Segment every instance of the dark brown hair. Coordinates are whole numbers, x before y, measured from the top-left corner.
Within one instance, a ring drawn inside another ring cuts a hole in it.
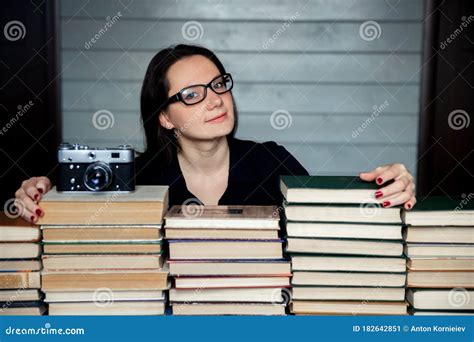
[[[227,73],[224,66],[213,52],[203,47],[191,45],[179,44],[179,45],[168,47],[158,52],[153,58],[148,66],[141,90],[140,106],[141,112],[141,118],[146,140],[146,145],[144,153],[148,158],[160,157],[160,161],[168,165],[176,156],[179,149],[179,145],[174,130],[170,130],[165,128],[160,125],[158,119],[160,112],[166,108],[166,101],[168,97],[169,85],[166,75],[170,67],[176,62],[184,58],[196,55],[200,55],[205,57],[215,64],[221,74]],[[237,110],[234,100],[234,115],[235,119],[233,131],[228,136],[233,137],[237,128]]]

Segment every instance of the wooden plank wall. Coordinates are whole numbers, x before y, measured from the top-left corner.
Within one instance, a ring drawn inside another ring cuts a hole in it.
[[[94,146],[112,146],[127,142],[142,150],[144,145],[139,118],[139,92],[147,64],[159,49],[180,42],[204,45],[216,52],[235,79],[234,95],[240,112],[238,137],[260,141],[273,140],[283,145],[298,158],[312,174],[351,174],[390,162],[404,162],[412,172],[416,172],[416,157],[423,4],[423,0],[335,0],[291,1],[159,0],[112,1],[90,0],[61,0],[63,141],[79,141]],[[94,129],[92,117],[94,113],[102,109],[110,111],[114,117],[113,126],[103,130]],[[197,36],[183,36],[183,28],[188,25],[197,27]],[[107,21],[112,23],[106,32],[99,33]],[[95,43],[90,41],[97,33],[100,37]]]

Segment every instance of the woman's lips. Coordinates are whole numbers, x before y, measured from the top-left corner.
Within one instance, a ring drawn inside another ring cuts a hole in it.
[[[223,121],[227,118],[227,113],[224,113],[210,120],[206,121],[206,123],[219,123]]]

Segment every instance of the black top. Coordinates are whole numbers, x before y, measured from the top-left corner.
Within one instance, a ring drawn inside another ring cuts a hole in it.
[[[281,175],[309,175],[306,170],[284,147],[272,142],[261,143],[233,138],[228,138],[230,154],[230,162],[228,184],[227,188],[217,204],[222,205],[282,205],[282,196],[280,189],[279,179]],[[169,185],[169,205],[181,205],[187,200],[196,203],[199,199],[187,189],[177,158],[175,158],[168,167],[163,167],[160,163],[158,158],[151,158],[143,156],[136,158],[136,181],[138,185]]]

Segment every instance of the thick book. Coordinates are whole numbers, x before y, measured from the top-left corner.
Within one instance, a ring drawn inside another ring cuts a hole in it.
[[[443,271],[441,270],[450,271],[474,271],[474,258],[412,258],[407,260],[407,268],[411,270],[418,271]]]
[[[282,240],[254,240],[250,241],[232,240],[210,240],[206,241],[198,240],[169,240],[169,251],[170,259],[259,259],[278,259],[283,257]]]
[[[28,272],[18,271],[20,272],[0,272],[0,289],[37,289],[41,287],[40,272],[36,271]]]
[[[6,302],[0,302],[0,316],[4,315],[13,316],[37,316],[45,314],[46,308],[41,301],[37,301],[15,302],[8,301]]]
[[[238,239],[243,240],[252,240],[261,239],[266,240],[279,238],[278,230],[254,229],[256,230],[244,229],[165,229],[165,237],[168,239],[203,239],[207,240],[212,239],[230,239],[234,240]]]
[[[285,202],[284,204],[286,217],[288,221],[317,222],[374,223],[384,223],[401,224],[400,207],[396,207],[384,208],[378,203],[348,204],[293,204]]]
[[[54,303],[49,303],[49,315],[53,316],[58,315],[80,316],[83,315],[91,316],[106,315],[108,316],[113,315],[125,315],[129,316],[144,315],[164,315],[165,311],[165,301],[112,301],[108,302],[103,305],[99,305],[95,302]]]
[[[0,290],[0,302],[19,302],[32,301],[36,301],[40,300],[41,296],[38,289],[12,289],[10,290]]]
[[[287,238],[287,252],[292,253],[304,253],[327,254],[367,255],[392,256],[401,256],[403,252],[403,244],[400,242],[374,241],[363,240],[327,239],[303,238]]]
[[[299,314],[340,315],[407,315],[407,303],[403,301],[397,302],[379,302],[377,301],[373,302],[362,300],[364,301],[293,301],[290,305],[290,309],[292,313]]]
[[[406,262],[405,258],[379,257],[354,257],[344,256],[340,257],[334,256],[320,256],[298,255],[292,255],[292,271],[337,271],[360,272],[375,272],[398,273],[406,272]]]
[[[462,258],[474,258],[474,245],[470,244],[423,244],[409,243],[404,246],[406,256],[407,255],[410,258],[417,258],[421,257],[428,258],[438,258],[442,257],[447,258],[453,257]]]
[[[26,221],[19,217],[17,218],[10,218],[2,211],[0,214],[0,242],[37,242],[40,238],[40,232],[38,227]]]
[[[347,301],[351,300],[356,301],[403,301],[405,298],[405,288],[389,288],[377,287],[373,288],[367,287],[325,287],[303,286],[294,286],[292,289],[292,300],[338,300]]]
[[[177,205],[172,207],[165,217],[166,224],[166,228],[183,229],[263,229],[279,230],[279,213],[276,206],[217,206],[213,205],[207,206],[194,206],[192,205],[186,206]]]
[[[409,270],[407,276],[407,287],[412,288],[454,288],[459,287],[467,289],[474,289],[474,271],[413,271]]]
[[[292,203],[364,203],[370,199],[375,200],[375,193],[379,187],[375,182],[366,182],[355,176],[282,176],[280,182],[280,189],[287,202]]]
[[[88,291],[103,287],[113,290],[163,290],[168,288],[168,269],[162,269],[160,270],[125,270],[121,271],[117,270],[111,271],[63,271],[59,272],[55,271],[45,271],[41,272],[42,282],[41,287],[43,292],[54,291]]]
[[[37,258],[41,253],[41,245],[37,243],[0,243],[0,259],[20,259]]]
[[[160,224],[168,206],[168,186],[137,186],[135,191],[130,193],[112,192],[68,193],[58,193],[55,187],[43,196],[41,201],[41,205],[44,211],[44,216],[38,218],[37,224],[42,225],[91,225],[108,224],[113,225]]]
[[[227,260],[204,260],[200,261],[190,260],[168,260],[170,275],[177,276],[183,275],[198,276],[236,276],[240,275],[255,276],[291,276],[291,265],[289,261],[279,260]]]
[[[377,239],[398,240],[402,240],[402,225],[382,224],[354,223],[334,223],[326,222],[322,223],[318,222],[300,222],[288,221],[286,224],[287,235],[291,237],[304,237],[315,238],[319,237],[330,238],[344,238],[367,239]]]
[[[158,254],[162,253],[162,246],[161,241],[128,241],[128,243],[120,242],[43,242],[43,250],[44,254],[123,254],[145,254],[149,253]]]
[[[41,270],[42,266],[40,260],[9,260],[3,259],[5,260],[0,260],[0,272],[17,271],[36,271]]]
[[[100,254],[96,255],[42,255],[43,268],[45,271],[62,270],[88,270],[101,269],[110,270],[115,269],[119,270],[132,269],[158,269],[162,267],[163,263],[163,257],[160,255],[126,254]]]
[[[414,309],[423,310],[453,310],[457,311],[462,310],[474,310],[474,290],[460,289],[441,290],[427,289],[407,289],[407,299]]]
[[[86,226],[70,225],[59,225],[55,226],[48,225],[44,226],[41,226],[44,242],[51,242],[58,241],[67,242],[90,241],[156,241],[162,239],[161,225],[114,225],[93,225]]]
[[[48,303],[57,302],[92,302],[101,298],[101,291],[59,291],[55,292],[46,292],[44,302]],[[165,294],[164,290],[138,290],[136,291],[113,291],[110,297],[115,301],[165,301]],[[107,292],[104,292],[104,297],[105,295]]]
[[[402,215],[405,224],[409,225],[418,226],[474,226],[474,201],[469,198],[451,198],[439,196],[432,196],[434,197],[419,198],[416,205],[409,211],[404,211]]]
[[[452,227],[430,226],[408,226],[405,233],[405,241],[411,243],[449,243],[474,244],[474,226],[468,227]]]
[[[249,303],[172,303],[172,311],[173,315],[197,315],[201,316],[218,315],[261,315],[266,316],[285,315],[285,305],[281,304],[271,304]]]
[[[281,287],[290,287],[290,279],[288,276],[284,277],[251,277],[247,276],[233,277],[196,277],[175,277],[175,289],[210,289],[233,288],[250,288]]]
[[[312,272],[296,271],[293,272],[292,285],[328,286],[380,287],[405,287],[406,274],[398,273],[366,273],[344,272]]]
[[[202,289],[199,291],[193,290],[178,290],[173,288],[169,290],[169,299],[171,303],[180,302],[248,302],[271,303],[282,303],[284,299],[281,288],[241,288],[219,289]]]

